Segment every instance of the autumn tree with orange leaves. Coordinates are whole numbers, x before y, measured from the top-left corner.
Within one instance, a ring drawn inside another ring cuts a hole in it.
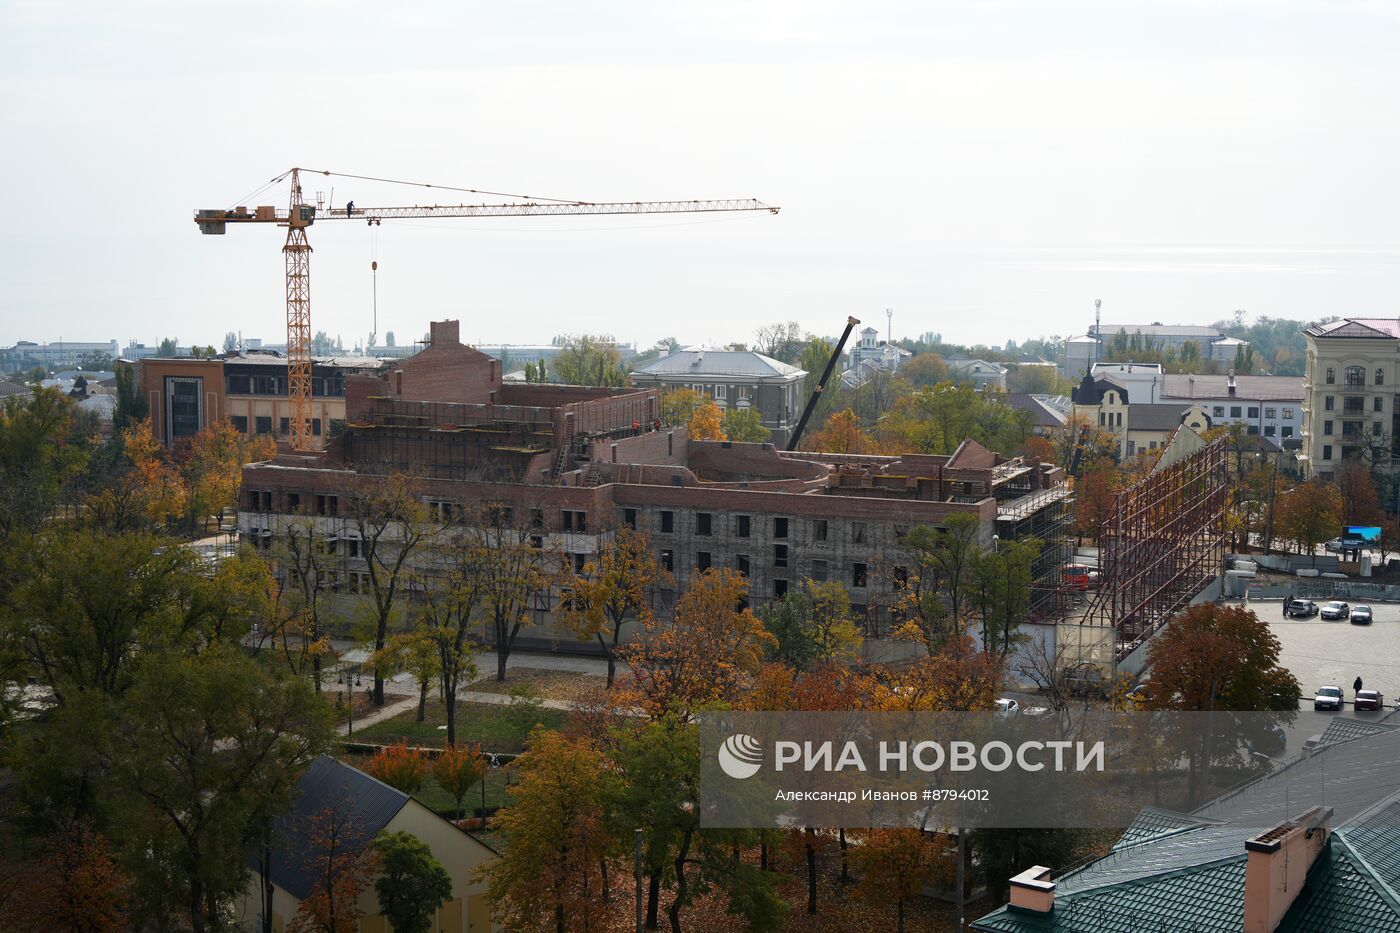
[[[365,770],[378,780],[407,794],[414,794],[420,789],[429,771],[429,762],[425,754],[419,749],[408,745],[405,740],[379,748],[367,762]]]
[[[244,464],[271,458],[275,453],[275,441],[268,435],[249,435],[239,432],[227,421],[214,421],[185,442],[174,447],[172,458],[185,490],[183,525],[190,532],[207,528],[209,518],[236,504]]]
[[[671,711],[685,720],[704,706],[740,695],[759,671],[765,654],[776,646],[776,640],[748,608],[741,605],[748,592],[747,579],[732,569],[712,569],[698,575],[678,601],[671,621],[653,620],[643,628],[637,640],[619,650],[634,675],[633,700],[653,719]]]
[[[305,841],[304,856],[305,864],[315,880],[310,894],[299,906],[297,912],[286,927],[286,933],[357,933],[364,912],[359,905],[361,895],[369,889],[377,867],[375,854],[370,846],[370,834],[356,814],[352,801],[346,800],[330,805],[313,815],[305,826],[299,827]]]
[[[644,627],[650,625],[654,618],[651,606],[652,593],[658,587],[670,586],[673,578],[659,564],[647,535],[628,528],[619,528],[610,541],[600,544],[598,552],[585,564],[581,573],[570,574],[564,584],[568,595],[561,603],[563,620],[581,640],[596,639],[607,655],[607,687],[613,687],[618,650],[624,625],[630,621]]]
[[[454,799],[458,819],[463,819],[463,803],[466,796],[477,783],[483,780],[488,765],[481,754],[481,746],[449,744],[432,762],[431,773],[441,788]]]
[[[602,752],[587,741],[540,729],[531,738],[529,750],[512,764],[516,779],[507,789],[509,803],[496,818],[496,830],[505,840],[501,856],[486,863],[477,874],[489,884],[489,895],[499,920],[510,930],[540,930],[548,925],[561,932],[601,929],[606,915],[604,865],[619,850],[612,829],[619,790],[618,778]]]
[[[880,444],[873,435],[863,429],[860,418],[853,409],[847,408],[830,416],[820,430],[808,434],[801,444],[804,450],[843,454],[874,454],[880,452]]]
[[[883,906],[892,902],[897,906],[897,933],[905,933],[905,906],[929,885],[951,880],[955,872],[956,849],[948,845],[946,838],[912,829],[872,829],[860,833],[860,845],[854,849],[854,861],[861,876],[858,885],[860,895],[873,904]]]
[[[1312,555],[1315,563],[1316,549],[1321,543],[1340,534],[1342,518],[1342,498],[1338,487],[1332,483],[1317,479],[1302,483],[1278,497],[1276,504],[1275,529],[1278,534],[1293,541],[1299,554]]]
[[[69,930],[81,933],[119,933],[130,926],[126,915],[131,879],[118,867],[105,837],[87,828],[76,826],[65,833],[45,840],[44,851],[35,858],[14,866],[0,865],[0,927],[13,933],[47,933],[54,930]]]
[[[723,413],[717,404],[712,400],[706,399],[695,409],[688,423],[688,436],[694,440],[712,440],[723,441],[726,437],[723,428]]]

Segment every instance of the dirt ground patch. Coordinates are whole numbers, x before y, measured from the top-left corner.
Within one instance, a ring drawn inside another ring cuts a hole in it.
[[[565,671],[523,667],[507,668],[507,679],[503,682],[498,681],[491,674],[471,684],[465,689],[476,692],[507,694],[521,685],[529,685],[538,698],[575,702],[586,698],[604,688],[606,681],[603,676],[574,671]]]

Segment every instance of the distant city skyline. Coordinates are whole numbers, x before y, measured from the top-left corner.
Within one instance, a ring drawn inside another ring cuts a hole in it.
[[[378,333],[421,334],[431,319],[459,318],[468,340],[544,342],[557,333],[606,332],[647,345],[664,335],[695,343],[750,339],[757,324],[793,318],[815,333],[836,334],[850,313],[884,328],[884,308],[894,307],[896,335],[935,331],[964,344],[1084,332],[1097,297],[1113,319],[1208,323],[1234,312],[1302,319],[1400,313],[1400,243],[1392,223],[1400,208],[1392,167],[1400,158],[1400,15],[1393,6],[1360,0],[1296,4],[1070,1],[1066,3],[758,2],[540,4],[482,9],[437,3],[386,8],[360,0],[243,4],[234,9],[156,0],[134,22],[125,4],[15,3],[0,5],[0,76],[8,223],[0,227],[0,339],[220,340],[228,328],[274,340],[284,331],[282,231],[255,227],[200,237],[191,219],[195,208],[286,203],[286,189],[251,194],[293,164],[434,183],[594,200],[754,196],[783,208],[780,215],[455,220],[320,224],[312,228],[312,326],[354,344],[373,329],[370,261],[378,261]],[[312,176],[307,189],[336,206],[473,200],[477,197]]]

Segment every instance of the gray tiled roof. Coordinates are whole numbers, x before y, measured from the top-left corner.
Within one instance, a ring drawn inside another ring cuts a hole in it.
[[[651,376],[739,376],[784,379],[806,376],[805,371],[756,352],[701,349],[687,349],[672,353],[636,371],[634,375]]]
[[[1066,419],[1064,415],[1050,407],[1033,395],[1025,393],[1009,393],[1005,398],[1005,403],[1015,410],[1021,410],[1030,412],[1032,416],[1032,425],[1039,427],[1060,427],[1065,423]]]
[[[1173,430],[1181,425],[1183,417],[1191,406],[1177,403],[1173,404],[1153,404],[1131,405],[1128,411],[1127,422],[1127,430]]]
[[[1303,397],[1303,377],[1242,375],[1235,377],[1236,391],[1234,396],[1242,401],[1251,399],[1287,401],[1301,401]],[[1227,384],[1229,377],[1225,375],[1203,375],[1165,374],[1161,394],[1165,397],[1191,399],[1227,399],[1230,395]]]

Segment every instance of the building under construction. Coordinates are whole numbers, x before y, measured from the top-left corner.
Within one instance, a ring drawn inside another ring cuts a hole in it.
[[[691,440],[684,429],[660,426],[660,390],[502,383],[499,362],[460,343],[457,321],[433,323],[427,349],[376,375],[350,376],[345,383],[346,418],[321,452],[284,451],[274,460],[246,466],[239,522],[243,536],[269,547],[294,522],[311,525],[335,559],[332,587],[358,593],[364,568],[359,547],[336,501],[357,483],[390,474],[406,475],[434,515],[468,514],[479,503],[502,504],[529,524],[532,537],[580,566],[617,527],[645,531],[676,587],[657,596],[664,609],[694,574],[709,568],[730,567],[748,576],[752,603],[774,600],[805,580],[842,582],[871,636],[885,633],[905,535],[914,525],[943,526],[952,515],[975,516],[982,547],[1033,535],[1047,543],[1036,566],[1039,594],[1050,593],[1067,555],[1067,489],[1062,469],[1032,458],[1007,458],[968,440],[951,455],[878,456],[779,451],[772,445]],[[572,648],[537,617],[537,633]]]

